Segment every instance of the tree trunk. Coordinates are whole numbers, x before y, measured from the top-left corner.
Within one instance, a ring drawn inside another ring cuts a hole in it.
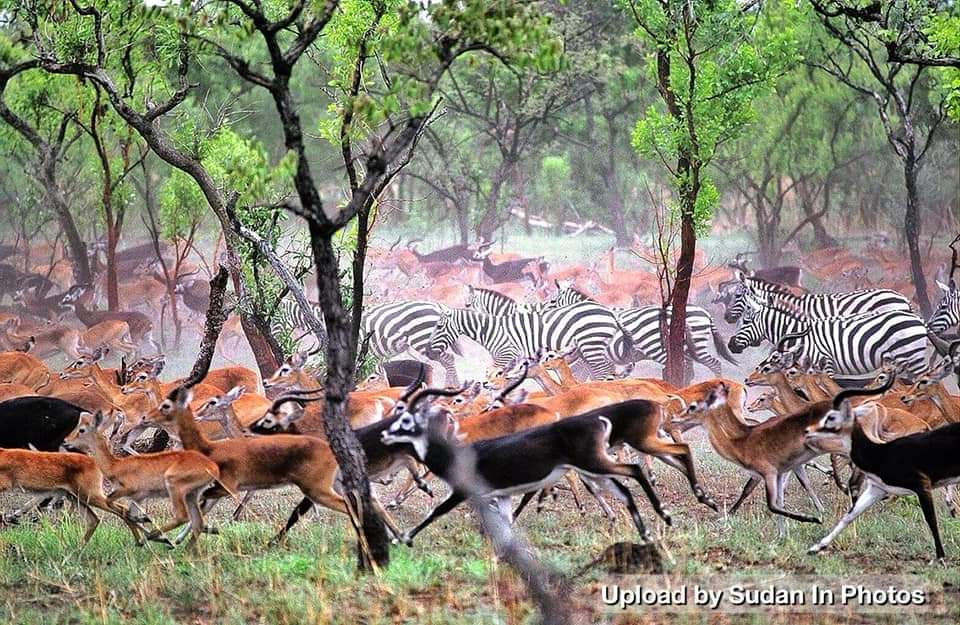
[[[698,175],[691,167],[689,161],[683,156],[678,164],[678,173],[682,175],[686,170],[689,182],[681,190],[681,252],[678,260],[676,278],[671,296],[671,316],[667,344],[666,381],[677,386],[685,386],[687,371],[684,360],[684,349],[686,342],[686,311],[695,256],[696,240],[693,209],[698,191]]]
[[[368,245],[369,214],[370,206],[364,206],[357,212],[357,242],[352,264],[352,324],[352,332],[355,337],[359,336],[362,320],[364,293],[364,278],[363,274]]]
[[[113,224],[108,223],[106,226],[106,233],[107,237],[106,246],[106,281],[108,305],[108,310],[113,311],[119,310],[119,303],[118,280],[116,265],[116,253],[119,237],[119,233],[117,227]]]
[[[67,238],[67,246],[73,261],[74,280],[80,284],[92,284],[93,280],[90,269],[89,259],[87,255],[87,248],[81,236],[63,195],[56,181],[55,164],[46,161],[54,159],[53,155],[48,154],[41,157],[41,167],[42,173],[41,184],[48,200],[53,206],[61,226]]]
[[[356,338],[351,331],[350,319],[341,302],[338,263],[329,233],[322,231],[318,225],[309,221],[311,246],[317,273],[318,297],[323,312],[327,336],[324,415],[323,422],[325,434],[340,467],[344,495],[349,505],[358,511],[362,526],[359,530],[367,548],[357,548],[361,568],[371,568],[370,558],[378,565],[389,563],[389,540],[385,525],[373,508],[369,483],[365,474],[366,461],[365,454],[347,420],[345,413],[347,394],[352,387],[356,354]]]
[[[823,223],[823,219],[827,214],[829,210],[833,183],[829,175],[823,186],[823,202],[821,214],[813,214],[813,206],[805,203],[805,213],[811,220],[811,224],[814,231],[814,249],[824,249],[837,246],[837,242],[828,232]]]
[[[79,284],[92,284],[93,280],[90,268],[86,245],[81,237],[71,214],[64,202],[53,201],[58,220],[67,238],[67,244],[73,264],[74,281]],[[49,191],[46,197],[51,198]]]
[[[932,309],[928,295],[919,245],[919,241],[921,230],[919,211],[919,193],[917,187],[917,163],[912,150],[904,160],[904,175],[907,197],[907,202],[904,226],[904,233],[909,253],[912,277],[916,292],[916,299],[919,305],[922,316],[926,319],[930,317]]]
[[[497,223],[499,199],[505,177],[506,177],[509,165],[504,162],[498,170],[492,181],[491,189],[488,195],[484,212],[481,219],[477,224],[475,229],[475,233],[478,239],[492,240]]]
[[[283,360],[283,354],[280,346],[269,332],[269,323],[259,315],[248,315],[241,312],[240,319],[242,329],[256,361],[261,378],[265,379],[273,374],[280,366]]]

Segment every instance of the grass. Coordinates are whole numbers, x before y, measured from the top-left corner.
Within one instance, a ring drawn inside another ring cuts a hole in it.
[[[353,623],[506,624],[533,622],[533,615],[522,586],[494,557],[466,511],[456,510],[420,535],[413,548],[394,547],[390,566],[378,577],[356,575],[353,541],[344,518],[325,511],[297,527],[283,548],[267,548],[267,541],[297,499],[289,490],[262,495],[244,522],[226,522],[226,504],[214,516],[222,534],[203,537],[197,552],[134,547],[128,532],[115,520],[105,520],[86,549],[76,549],[83,530],[70,509],[0,532],[0,622],[36,625],[54,624],[293,623]],[[674,514],[674,528],[665,528],[643,504],[643,514],[661,541],[672,583],[719,576],[724,581],[791,575],[822,576],[835,583],[862,580],[871,575],[916,575],[942,596],[947,612],[940,616],[907,613],[898,617],[851,613],[851,621],[835,615],[784,615],[779,620],[771,614],[712,615],[702,612],[657,616],[646,609],[604,614],[598,589],[606,582],[631,587],[645,578],[613,577],[594,567],[578,580],[573,598],[587,622],[650,623],[884,622],[955,623],[960,613],[960,521],[941,514],[941,529],[951,566],[931,566],[932,546],[918,507],[910,500],[896,500],[872,510],[838,538],[832,551],[817,557],[804,553],[829,528],[788,522],[788,537],[778,541],[774,524],[757,495],[735,517],[712,513],[696,503],[673,471],[659,469],[660,491]],[[519,525],[546,561],[566,574],[578,570],[612,542],[636,538],[625,514],[611,527],[591,501],[582,516],[564,495],[543,514],[525,513]],[[709,452],[700,452],[704,485],[729,503],[737,493],[741,477]],[[409,527],[430,505],[421,497],[397,514],[399,522]],[[834,522],[844,504],[826,484],[820,490],[828,496],[826,524]],[[795,510],[808,507],[795,490],[789,492],[787,505]],[[157,503],[151,510],[155,517],[165,517],[165,509]],[[15,497],[7,496],[3,508],[11,508]]]

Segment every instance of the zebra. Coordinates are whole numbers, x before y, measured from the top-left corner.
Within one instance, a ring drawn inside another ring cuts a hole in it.
[[[598,379],[613,373],[615,366],[633,362],[633,341],[620,325],[612,311],[596,303],[582,302],[575,305],[541,313],[533,312],[496,316],[468,309],[452,309],[444,314],[442,320],[435,326],[428,353],[434,357],[452,350],[460,336],[465,336],[477,342],[491,354],[497,367],[508,368],[521,359],[552,350],[561,351],[575,344],[580,357],[589,368],[591,377]]]
[[[493,290],[467,285],[468,291],[465,308],[497,316],[529,311],[525,304],[520,303],[508,296]]]
[[[432,361],[440,362],[445,372],[445,381],[448,386],[459,383],[453,355],[442,351],[435,358],[429,351],[431,337],[438,323],[450,309],[442,304],[432,302],[415,300],[382,304],[367,309],[362,319],[360,341],[367,342],[370,354],[382,358],[390,358],[405,351],[414,358],[432,366]]]
[[[928,329],[934,334],[939,336],[943,334],[949,329],[960,324],[960,290],[957,289],[956,284],[952,279],[947,286],[938,280],[935,282],[943,293],[941,298],[936,308],[927,323]]]
[[[654,304],[629,308],[613,308],[621,325],[632,338],[636,355],[638,360],[652,360],[660,364],[666,364],[666,354],[661,328],[661,313],[664,309]],[[710,352],[711,342],[718,355],[733,365],[739,364],[730,353],[723,339],[716,328],[709,312],[702,307],[687,305],[687,343],[684,350],[692,360],[706,366],[717,378],[722,376],[721,361]],[[592,301],[589,297],[571,286],[561,286],[557,283],[558,290],[545,304],[546,309],[553,309],[585,301]],[[671,310],[668,306],[666,310],[666,323],[670,324]]]
[[[764,339],[777,344],[789,334],[801,334],[798,357],[807,357],[811,362],[824,362],[827,374],[848,378],[866,378],[888,361],[896,363],[904,377],[917,378],[926,368],[926,327],[921,318],[914,313],[898,310],[867,313],[840,317],[810,318],[777,302],[759,302],[751,298],[747,301],[749,309],[742,317],[737,331],[729,341],[730,351],[740,354],[746,347],[759,345]]]
[[[296,300],[285,298],[278,303],[269,320],[271,334],[275,337],[289,334],[295,343],[312,334],[304,312]],[[310,302],[311,310],[322,325],[324,317],[319,303]]]
[[[735,287],[730,298],[722,300],[726,306],[724,318],[728,323],[736,323],[747,309],[747,297],[761,298],[773,296],[811,318],[839,317],[872,312],[895,311],[912,312],[909,301],[905,296],[891,289],[864,289],[850,292],[797,295],[780,285],[745,276],[740,272],[734,272],[739,284]]]

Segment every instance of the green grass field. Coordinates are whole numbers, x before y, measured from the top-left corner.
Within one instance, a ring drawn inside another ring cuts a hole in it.
[[[291,491],[262,494],[240,523],[225,520],[231,504],[225,501],[213,516],[222,534],[203,537],[196,553],[158,547],[136,548],[126,530],[114,519],[106,519],[86,549],[79,551],[80,523],[70,508],[0,532],[0,622],[35,625],[59,623],[211,624],[359,623],[506,624],[534,622],[534,615],[522,585],[493,555],[466,509],[458,509],[422,533],[413,547],[393,547],[391,566],[378,577],[356,575],[353,540],[344,517],[325,511],[295,527],[285,547],[267,548],[267,542],[298,498]],[[700,612],[671,615],[633,608],[621,614],[603,612],[600,584],[615,582],[626,588],[643,581],[632,576],[614,577],[595,567],[575,581],[573,599],[584,623],[957,623],[960,616],[960,522],[941,511],[941,528],[949,558],[948,566],[931,565],[932,545],[918,507],[907,498],[871,510],[824,555],[810,556],[804,551],[830,528],[844,504],[831,485],[820,485],[828,506],[824,527],[788,522],[788,538],[780,540],[758,494],[733,518],[698,507],[682,482],[667,468],[658,468],[659,490],[674,514],[673,529],[657,522],[644,502],[641,511],[658,536],[672,583],[717,575],[729,580],[817,574],[838,583],[862,580],[869,575],[919,575],[942,604],[939,614],[821,614],[792,615],[755,612],[741,615]],[[530,509],[517,523],[544,559],[565,574],[578,570],[611,543],[636,538],[625,512],[611,528],[590,500],[582,517],[566,492],[540,516]],[[740,475],[709,452],[699,452],[704,484],[722,501],[732,502],[741,483]],[[430,504],[418,493],[396,516],[404,527],[416,522]],[[793,486],[786,502],[791,509],[809,508]],[[149,509],[155,518],[163,518],[167,512],[159,502]],[[9,510],[20,496],[5,496],[2,509]]]

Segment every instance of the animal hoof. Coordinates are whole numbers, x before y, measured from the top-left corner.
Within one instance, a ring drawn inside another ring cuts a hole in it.
[[[822,551],[824,547],[818,543],[808,548],[808,553],[812,554],[816,554]]]
[[[218,527],[214,526],[204,526],[201,531],[204,533],[214,535],[219,535],[220,531]]]

